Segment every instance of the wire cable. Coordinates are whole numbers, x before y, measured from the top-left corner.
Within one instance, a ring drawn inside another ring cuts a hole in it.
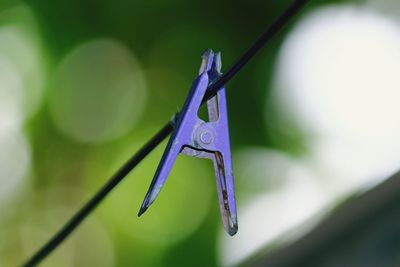
[[[27,267],[31,267],[38,264],[57,248],[104,199],[135,167],[167,137],[173,132],[173,122],[171,120],[160,129],[158,133],[151,139],[130,159],[120,168],[98,192],[42,247],[30,258],[21,266]],[[263,47],[288,23],[290,19],[294,17],[310,0],[294,0],[288,8],[271,25],[237,61],[230,69],[215,82],[209,86],[206,95],[204,96],[203,103],[215,96],[219,89],[232,79],[255,55],[259,50]]]

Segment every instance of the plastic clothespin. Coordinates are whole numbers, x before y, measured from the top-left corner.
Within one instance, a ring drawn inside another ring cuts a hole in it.
[[[174,131],[168,143],[152,182],[140,209],[139,216],[143,214],[156,198],[165,182],[170,171],[179,153],[195,157],[211,159],[214,164],[220,210],[224,226],[229,235],[233,236],[238,231],[237,217],[231,156],[225,87],[218,91],[217,95],[207,101],[209,122],[205,122],[198,117],[198,111],[200,107],[204,96],[210,83],[216,80],[221,74],[221,58],[220,53],[215,54],[209,49],[203,53],[203,58],[201,67],[198,76],[195,80],[181,112],[175,121]]]

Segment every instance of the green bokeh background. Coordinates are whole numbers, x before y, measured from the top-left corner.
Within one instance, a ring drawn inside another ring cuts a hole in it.
[[[3,266],[15,266],[36,250],[95,192],[100,188],[121,164],[125,161],[164,124],[183,103],[191,83],[199,67],[202,53],[207,47],[222,52],[223,70],[231,65],[291,1],[206,1],[159,0],[137,1],[28,0],[19,2],[3,0],[0,4],[0,11],[23,4],[30,8],[37,22],[38,33],[41,39],[43,70],[46,74],[44,100],[38,112],[23,124],[23,128],[31,147],[33,171],[20,192],[9,203],[12,211],[3,212],[0,234],[7,245]],[[132,172],[126,179],[62,246],[44,262],[43,266],[89,266],[96,261],[86,262],[87,258],[95,258],[108,249],[112,249],[114,266],[218,266],[217,236],[222,227],[219,215],[212,167],[211,163],[189,158],[179,158],[161,195],[143,218],[138,219],[136,215],[165,145],[164,142]],[[147,84],[147,99],[140,120],[129,132],[114,140],[95,144],[82,143],[61,133],[51,120],[48,101],[57,67],[65,56],[77,46],[97,38],[110,38],[120,41],[132,51],[141,67]],[[276,127],[270,127],[266,121],[274,121],[274,115],[265,112],[278,51],[286,35],[299,18],[317,7],[331,3],[350,2],[317,0],[312,3],[298,16],[247,66],[227,86],[228,108],[230,123],[231,144],[233,152],[246,147],[268,147],[294,154],[302,153],[306,148],[300,134],[290,125],[286,125],[291,131],[281,131]],[[237,200],[249,193],[237,187]],[[32,242],[27,247],[19,241],[21,235]],[[159,70],[166,70],[179,75],[175,77]],[[26,222],[30,226],[20,234]]]

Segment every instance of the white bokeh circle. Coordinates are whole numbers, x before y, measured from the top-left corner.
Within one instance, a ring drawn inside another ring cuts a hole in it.
[[[400,123],[398,99],[400,95],[400,76],[397,71],[400,67],[400,35],[399,24],[369,9],[349,6],[334,6],[315,11],[297,25],[284,44],[279,56],[276,89],[277,98],[286,113],[295,118],[302,127],[312,135],[326,135],[356,139],[378,144],[383,144],[389,140],[397,139],[400,135]]]
[[[38,30],[37,23],[32,11],[28,6],[22,4],[0,11],[0,17],[2,23],[0,27],[0,57],[8,61],[18,72],[21,77],[22,94],[21,97],[21,114],[24,119],[32,117],[38,110],[42,103],[46,70],[45,69],[45,58],[42,52],[41,41]]]

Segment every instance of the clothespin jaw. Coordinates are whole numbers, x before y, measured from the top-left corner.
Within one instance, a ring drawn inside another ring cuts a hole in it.
[[[145,212],[151,203],[155,200],[165,182],[170,171],[179,153],[200,158],[207,158],[212,160],[214,165],[221,216],[226,230],[230,235],[234,235],[237,231],[237,216],[234,189],[234,181],[232,170],[227,111],[225,87],[218,91],[217,95],[207,101],[209,122],[202,121],[197,114],[209,84],[219,78],[221,67],[221,58],[219,53],[214,54],[212,50],[207,50],[203,55],[202,65],[199,72],[199,76],[194,81],[192,88],[176,123],[174,131],[170,139],[149,189],[139,212],[139,216]]]

